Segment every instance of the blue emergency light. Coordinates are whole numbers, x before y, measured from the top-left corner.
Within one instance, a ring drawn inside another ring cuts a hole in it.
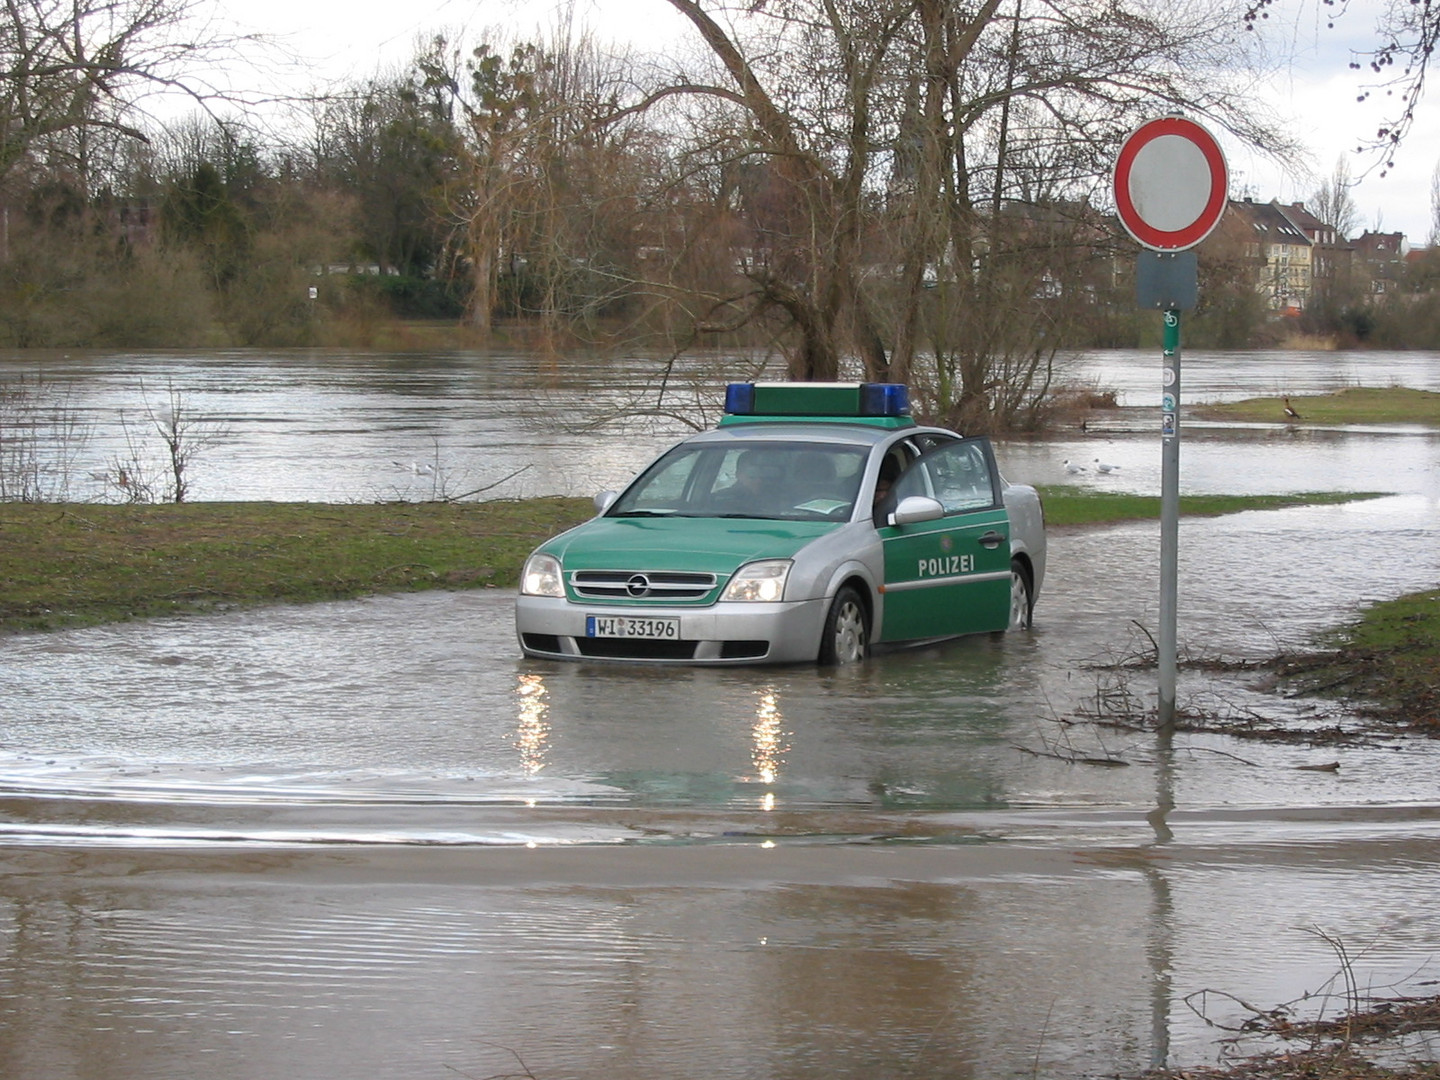
[[[724,411],[731,415],[750,415],[754,412],[755,390],[755,383],[729,383],[726,389]]]
[[[906,384],[886,383],[861,383],[861,405],[862,415],[896,417],[911,415],[907,388]]]

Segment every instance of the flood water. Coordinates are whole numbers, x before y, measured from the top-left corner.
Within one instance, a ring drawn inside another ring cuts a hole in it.
[[[1080,1077],[1213,1062],[1248,1011],[1310,996],[1297,1013],[1337,1012],[1346,1003],[1340,948],[1361,994],[1433,993],[1440,961],[1440,745],[1399,740],[1332,746],[1180,734],[1170,746],[1143,732],[1078,722],[1101,697],[1154,701],[1153,677],[1096,669],[1139,649],[1157,608],[1158,527],[1148,523],[1056,533],[1034,632],[880,657],[854,670],[661,670],[523,661],[514,646],[510,597],[500,592],[432,593],[0,639],[0,1077],[486,1077],[529,1070],[536,1078]],[[119,447],[115,407],[145,408],[136,386],[174,384],[226,427],[195,466],[195,498],[424,498],[419,459],[442,466],[444,482],[477,486],[520,471],[495,492],[587,494],[622,482],[673,430],[580,430],[594,398],[653,392],[642,362],[608,383],[516,358],[303,355],[49,358],[43,378],[93,429],[74,470],[101,471]],[[1249,657],[1301,646],[1363,604],[1440,582],[1440,436],[1406,429],[1334,431],[1276,427],[1186,430],[1181,469],[1186,491],[1389,491],[1377,501],[1185,521],[1181,526],[1180,643],[1187,656]],[[1187,401],[1396,382],[1440,390],[1440,357],[1186,357]],[[1001,465],[1013,480],[1159,491],[1159,439],[1146,431],[1077,432],[1000,447]],[[1180,704],[1322,728],[1345,718],[1250,682],[1185,672]],[[1158,361],[1108,353],[1088,363],[1142,405]],[[1059,462],[1099,456],[1121,470],[1068,478]]]

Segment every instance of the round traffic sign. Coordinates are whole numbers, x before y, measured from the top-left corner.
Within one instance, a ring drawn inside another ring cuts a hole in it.
[[[1228,201],[1228,176],[1224,156],[1217,142],[1204,127],[1183,117],[1173,115],[1145,123],[1128,136],[1120,150],[1114,171],[1114,195],[1121,224],[1142,246],[1159,251],[1181,251],[1197,245],[1216,227]]]

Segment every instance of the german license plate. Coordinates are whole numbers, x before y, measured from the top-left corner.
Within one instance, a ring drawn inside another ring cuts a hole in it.
[[[657,618],[586,615],[586,636],[592,638],[614,638],[619,637],[674,640],[680,639],[680,620],[676,618]]]

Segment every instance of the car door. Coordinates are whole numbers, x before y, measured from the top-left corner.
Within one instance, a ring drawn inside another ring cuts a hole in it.
[[[933,498],[945,509],[936,520],[880,526],[884,568],[882,641],[900,641],[1006,629],[1009,619],[1010,587],[1010,530],[992,450],[988,439],[976,438],[948,442],[929,450],[909,466],[894,485],[894,503],[916,494]]]

